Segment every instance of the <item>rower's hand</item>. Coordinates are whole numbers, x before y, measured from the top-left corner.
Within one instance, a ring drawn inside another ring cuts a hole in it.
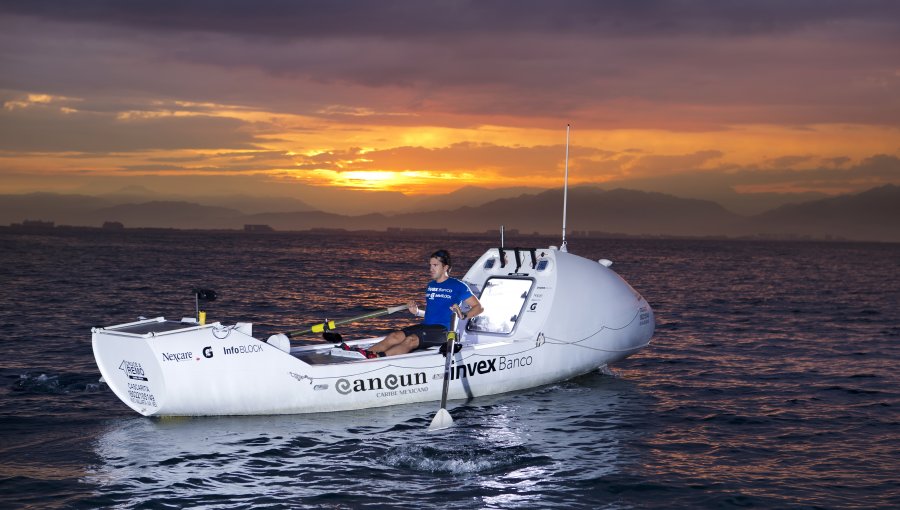
[[[439,350],[439,353],[445,357],[447,356],[448,344],[450,342],[444,342],[446,343],[442,344]],[[458,353],[461,349],[462,345],[458,343],[454,343],[454,354]]]
[[[464,317],[464,313],[458,305],[454,304],[450,308],[457,316],[457,317],[461,319]]]
[[[412,301],[411,301],[407,303],[408,309],[408,310],[411,314],[416,315],[417,315],[418,311],[418,307],[416,303]]]

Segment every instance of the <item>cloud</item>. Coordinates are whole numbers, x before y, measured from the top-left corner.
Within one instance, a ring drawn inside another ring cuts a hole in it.
[[[648,155],[637,158],[629,166],[629,175],[636,176],[657,176],[676,173],[682,173],[689,170],[696,170],[705,167],[708,162],[721,158],[724,154],[717,150],[705,150],[683,155]]]
[[[0,150],[5,172],[20,171],[145,174],[264,174],[319,184],[328,179],[405,175],[415,181],[470,179],[463,184],[502,186],[520,178],[535,186],[555,185],[564,161],[558,128],[570,121],[580,131],[569,160],[575,182],[628,184],[676,190],[844,189],[897,178],[895,161],[900,123],[899,4],[891,1],[778,0],[624,1],[366,1],[316,2],[265,0],[257,2],[64,0],[0,1]]]
[[[711,198],[725,193],[790,192],[813,190],[829,194],[863,190],[884,184],[900,182],[900,158],[893,155],[875,155],[863,159],[853,164],[846,164],[835,168],[831,158],[819,161],[803,156],[780,158],[782,165],[761,167],[752,164],[720,166],[709,169],[693,168],[683,168],[679,171],[648,173],[635,178],[624,178],[605,183],[608,188],[614,186],[671,193],[681,196]],[[660,163],[668,158],[653,157]]]
[[[712,0],[705,2],[469,2],[114,2],[0,2],[0,11],[10,14],[0,26],[0,65],[7,71],[0,80],[2,88],[84,97],[91,94],[138,95],[213,102],[350,121],[348,113],[368,112],[353,122],[374,122],[370,113],[387,113],[376,121],[403,126],[418,116],[453,127],[500,116],[520,125],[541,125],[550,119],[569,118],[586,127],[648,127],[678,130],[719,129],[741,123],[797,124],[847,122],[898,125],[900,81],[896,68],[900,3],[867,1],[741,2]]]
[[[788,169],[793,168],[802,163],[808,162],[812,160],[812,156],[798,156],[791,155],[779,157],[768,161],[765,163],[771,167],[777,169]]]
[[[154,150],[205,149],[252,149],[256,147],[254,137],[240,129],[245,124],[238,119],[200,115],[180,115],[159,113],[143,116],[122,116],[117,114],[76,110],[43,104],[33,104],[26,108],[16,108],[0,110],[0,150],[20,153],[25,152],[47,153],[56,152],[107,153]]]
[[[475,173],[476,177],[483,172],[488,172],[491,177],[515,178],[556,176],[561,175],[565,152],[565,146],[503,146],[486,143],[463,142],[436,148],[406,146],[377,150],[365,150],[354,148],[343,151],[332,151],[306,156],[295,156],[297,169],[322,169],[340,172],[375,171],[426,171],[446,174],[461,173]],[[572,149],[581,159],[610,154],[605,151],[587,147],[578,147]]]
[[[2,0],[0,12],[59,20],[106,24],[160,31],[202,31],[285,38],[379,36],[404,38],[467,35],[492,31],[505,35],[512,33],[604,33],[616,36],[652,33],[670,35],[703,33],[712,36],[770,34],[802,29],[810,25],[851,20],[881,20],[892,14],[896,17],[900,12],[895,2],[883,0],[859,0],[851,2],[831,0],[795,0],[787,4],[777,0],[746,2],[731,0],[633,2],[629,0],[569,0],[553,3],[536,0],[479,1],[475,0],[449,2],[410,0],[311,2],[264,0],[252,2],[222,2],[215,0],[163,0],[120,2],[113,0],[81,0],[75,9],[68,0]]]

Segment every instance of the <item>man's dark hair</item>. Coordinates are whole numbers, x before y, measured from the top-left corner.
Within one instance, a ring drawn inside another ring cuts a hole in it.
[[[452,266],[451,261],[451,256],[447,250],[440,249],[431,254],[430,258],[435,258],[439,260],[442,264],[448,266]]]

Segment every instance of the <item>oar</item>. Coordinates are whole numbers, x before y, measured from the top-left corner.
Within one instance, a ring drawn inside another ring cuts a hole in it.
[[[300,330],[284,333],[289,337],[293,337],[311,333],[320,333],[325,331],[334,329],[340,325],[347,324],[367,319],[395,313],[402,310],[407,309],[407,305],[399,305],[368,313],[354,317],[335,321],[331,320],[311,326],[309,329]]]
[[[448,428],[453,425],[453,420],[451,415],[446,409],[446,404],[451,373],[451,366],[457,334],[458,316],[454,312],[451,324],[451,329],[447,334],[447,338],[448,344],[446,354],[442,395],[441,402],[441,407],[435,415],[431,423],[428,428],[428,431],[436,431]]]

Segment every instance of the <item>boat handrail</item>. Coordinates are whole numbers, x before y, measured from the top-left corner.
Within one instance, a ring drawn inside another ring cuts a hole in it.
[[[198,330],[212,328],[223,328],[221,322],[214,322],[214,323],[187,325],[183,327],[166,331],[149,331],[145,333],[134,333],[117,329],[97,328],[92,329],[92,333],[101,333],[105,335],[126,337],[131,338],[141,338],[145,339],[183,333]],[[182,322],[181,324],[191,324]],[[234,326],[229,326],[229,328],[234,328]],[[140,323],[134,323],[135,325]]]

